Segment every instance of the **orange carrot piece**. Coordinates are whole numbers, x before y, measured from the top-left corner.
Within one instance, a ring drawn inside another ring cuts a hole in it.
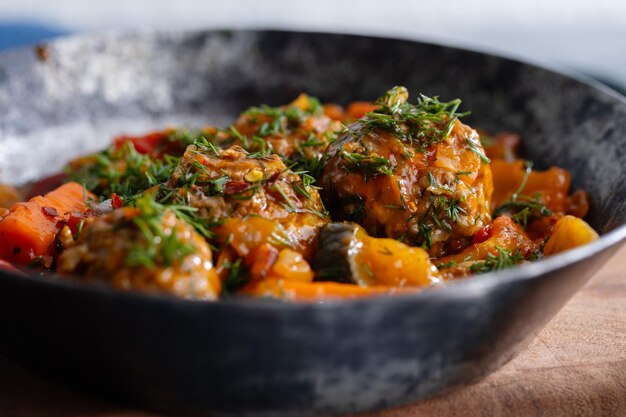
[[[522,254],[526,257],[536,249],[535,245],[527,236],[523,229],[519,224],[515,223],[507,216],[503,215],[496,218],[489,229],[485,240],[482,236],[477,239],[477,242],[469,246],[459,253],[443,257],[435,260],[435,265],[441,265],[453,262],[459,264],[471,261],[481,261],[486,259],[488,254],[495,256],[498,254],[498,247],[512,252],[519,249]]]
[[[83,186],[74,182],[70,182],[61,186],[42,197],[38,196],[31,199],[27,202],[22,202],[14,204],[9,213],[0,222],[0,257],[13,263],[26,264],[39,257],[54,255],[53,246],[55,237],[69,217],[70,212],[83,212],[88,208],[84,198],[95,199],[95,195],[84,191]]]
[[[323,107],[324,114],[328,117],[334,120],[342,121],[345,117],[344,113],[344,109],[340,106],[336,104],[324,104]]]
[[[493,137],[489,137],[490,140],[483,140],[483,133],[481,133],[481,141],[484,147],[485,152],[488,158],[493,159],[503,159],[509,162],[517,159],[518,151],[521,143],[521,139],[519,135],[515,133],[502,132]]]
[[[347,107],[346,112],[348,120],[349,119],[355,120],[363,117],[366,113],[374,111],[379,106],[370,102],[362,101],[356,101],[350,103]]]
[[[555,213],[566,213],[568,206],[568,193],[570,186],[570,174],[564,169],[554,166],[544,171],[532,171],[528,177],[526,184],[521,194],[532,197],[535,193],[539,193],[545,205]],[[523,160],[518,160],[510,162],[500,159],[492,159],[490,166],[493,176],[494,191],[492,201],[492,210],[510,199],[512,194],[517,190],[523,181],[525,169]]]
[[[254,281],[241,288],[240,293],[249,296],[278,298],[291,301],[320,301],[326,299],[340,299],[359,298],[378,295],[401,293],[416,292],[420,290],[414,287],[399,288],[384,286],[377,286],[363,287],[353,284],[348,284],[332,282],[309,282],[295,281],[273,278],[270,278],[258,281]]]

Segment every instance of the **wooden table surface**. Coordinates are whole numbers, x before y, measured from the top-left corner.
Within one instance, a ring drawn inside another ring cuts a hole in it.
[[[531,417],[626,416],[626,245],[620,250],[537,336],[531,345],[516,358],[497,371],[476,384],[461,388],[452,393],[409,405],[374,413],[359,414],[358,417],[419,417],[428,416],[461,417],[482,416]],[[33,375],[0,356],[0,417],[159,417],[155,414],[126,408],[74,392]]]

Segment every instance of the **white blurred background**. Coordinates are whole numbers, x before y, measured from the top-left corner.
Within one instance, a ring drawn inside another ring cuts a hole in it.
[[[171,29],[248,28],[277,28],[374,34],[435,41],[496,52],[581,71],[624,91],[626,87],[626,0],[520,0],[516,1],[496,0],[394,1],[374,0],[284,0],[224,0],[220,1],[200,0],[108,0],[104,1],[70,0],[0,0],[0,48],[33,42],[57,34],[117,28],[156,27]]]

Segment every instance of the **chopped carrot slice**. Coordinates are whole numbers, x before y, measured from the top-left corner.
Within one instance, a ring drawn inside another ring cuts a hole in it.
[[[71,212],[84,212],[88,207],[85,199],[95,199],[94,195],[85,191],[82,185],[71,181],[43,196],[37,196],[28,201],[14,204],[10,211],[0,222],[0,257],[13,263],[26,264],[41,256],[50,256],[54,254],[54,241],[57,234],[68,219]]]
[[[350,284],[331,282],[307,282],[288,280],[273,278],[270,278],[258,281],[254,281],[244,286],[240,292],[242,294],[252,296],[278,298],[293,301],[311,301],[329,299],[359,298],[377,295],[400,293],[416,292],[420,290],[414,287],[395,288],[397,287],[379,286],[362,287],[354,284]]]
[[[355,120],[363,117],[366,113],[374,111],[379,106],[370,102],[360,101],[351,102],[347,107],[346,112],[349,119]]]

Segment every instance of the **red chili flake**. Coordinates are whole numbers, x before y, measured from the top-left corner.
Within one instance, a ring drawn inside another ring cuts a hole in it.
[[[42,213],[48,217],[52,217],[53,218],[58,216],[58,213],[56,209],[52,207],[49,207],[45,206],[41,208]]]
[[[72,233],[72,234],[76,234],[79,228],[80,223],[88,216],[84,214],[79,212],[71,212],[66,224],[70,229]]]
[[[268,180],[267,183],[271,183],[270,184],[276,181],[280,175],[282,173],[279,171],[271,175]]]
[[[122,197],[121,197],[115,193],[112,193],[111,196],[111,205],[113,209],[121,208],[123,205],[123,201]]]
[[[231,180],[225,184],[223,192],[225,195],[229,195],[240,194],[244,192],[249,189],[249,185],[247,182],[243,181],[235,181]]]
[[[492,226],[491,225],[487,225],[479,230],[473,237],[472,242],[474,244],[482,243],[483,242],[490,238],[493,234]]]
[[[154,132],[141,136],[121,136],[114,139],[114,145],[115,149],[119,149],[127,142],[132,143],[136,151],[141,154],[155,154],[160,146],[168,136],[163,132]]]

